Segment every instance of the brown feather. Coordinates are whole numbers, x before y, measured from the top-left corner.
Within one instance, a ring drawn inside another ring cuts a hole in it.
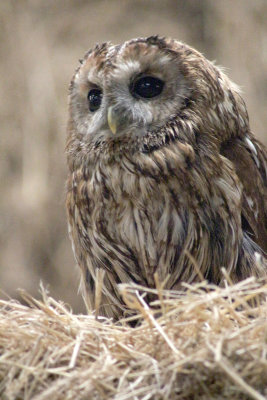
[[[255,149],[255,153],[253,154],[251,149],[249,148],[244,139],[234,138],[223,144],[221,148],[221,153],[233,163],[236,172],[243,186],[242,203],[242,211],[243,229],[247,231],[255,242],[267,253],[267,210],[266,206],[267,202],[267,194],[266,175],[267,165],[266,150],[263,145],[259,143],[256,139],[251,136],[249,138]]]

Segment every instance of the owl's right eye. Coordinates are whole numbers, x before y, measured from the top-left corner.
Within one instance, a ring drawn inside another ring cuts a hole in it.
[[[87,98],[88,98],[89,106],[89,110],[92,112],[98,110],[101,104],[102,98],[102,92],[100,89],[96,88],[89,90],[89,92]]]

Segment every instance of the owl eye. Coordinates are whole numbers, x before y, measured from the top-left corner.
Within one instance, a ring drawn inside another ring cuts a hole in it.
[[[88,98],[89,106],[89,110],[92,112],[98,110],[101,104],[102,98],[102,92],[100,89],[96,88],[89,90],[89,92],[87,98]]]
[[[145,98],[152,98],[157,96],[161,93],[163,89],[164,83],[163,81],[157,78],[150,76],[145,76],[140,78],[134,82],[131,88],[131,91],[134,96]]]

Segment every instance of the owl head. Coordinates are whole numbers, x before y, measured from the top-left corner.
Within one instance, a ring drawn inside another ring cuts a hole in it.
[[[175,134],[180,133],[183,140],[195,139],[196,135],[208,135],[210,140],[220,146],[221,141],[245,131],[248,125],[248,120],[245,106],[240,96],[238,88],[226,76],[222,71],[196,50],[176,40],[155,37],[130,40],[121,45],[113,45],[109,43],[102,44],[87,52],[72,80],[70,86],[70,119],[71,131],[79,135],[81,141],[85,142],[89,140],[95,142],[106,138],[127,136],[134,140],[144,140],[149,135],[156,134],[159,138],[162,134],[164,128],[176,124]]]

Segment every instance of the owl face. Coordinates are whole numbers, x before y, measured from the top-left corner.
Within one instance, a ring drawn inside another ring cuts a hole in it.
[[[157,37],[133,39],[121,45],[106,43],[97,46],[86,54],[71,82],[69,101],[69,130],[73,132],[82,146],[91,143],[93,147],[99,143],[114,141],[118,144],[122,140],[134,149],[138,141],[145,143],[148,137],[150,149],[158,148],[178,136],[182,140],[194,145],[199,137],[207,137],[209,145],[220,148],[222,141],[238,133],[238,127],[243,130],[249,129],[248,119],[245,105],[235,84],[231,82],[223,72],[196,50],[176,40],[161,38]],[[175,133],[172,128],[172,123],[176,124]]]
[[[161,49],[158,43],[152,44],[146,41],[138,40],[132,40],[120,46],[114,46],[110,44],[104,44],[95,48],[86,55],[71,84],[70,109],[75,127],[79,133],[93,137],[129,134],[141,136],[165,125],[167,121],[175,117],[190,96],[190,84],[182,72],[181,67],[181,60],[177,52],[168,48]]]

